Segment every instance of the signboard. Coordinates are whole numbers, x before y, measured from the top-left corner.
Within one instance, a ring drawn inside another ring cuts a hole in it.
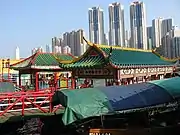
[[[77,69],[75,73],[75,76],[113,76],[113,71],[109,69]]]
[[[89,133],[89,135],[112,135],[112,133]]]
[[[134,128],[135,129],[131,128],[133,129],[90,129],[89,134],[90,135],[148,135],[150,134],[149,130],[150,132],[150,129],[136,128],[138,129]]]
[[[60,69],[60,67],[58,66],[38,66],[32,65],[31,68],[36,69]]]
[[[173,72],[174,68],[172,67],[159,67],[157,68],[140,68],[132,69],[134,68],[128,69],[121,69],[120,71],[120,75],[128,75],[143,74],[148,74],[155,73],[153,74],[164,72],[165,73],[169,73]]]

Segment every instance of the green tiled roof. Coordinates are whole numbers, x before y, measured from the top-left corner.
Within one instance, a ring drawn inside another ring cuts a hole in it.
[[[83,68],[81,67],[85,68],[89,68],[97,66],[101,66],[104,62],[105,64],[105,60],[103,56],[86,56],[88,57],[83,57],[83,58],[73,63],[67,64],[61,64],[59,65],[63,68]]]
[[[104,64],[110,63],[114,66],[118,67],[129,66],[170,66],[174,65],[174,63],[162,59],[151,51],[135,50],[121,49],[123,48],[113,47],[112,50],[111,55],[108,59],[108,56],[110,52],[110,47],[95,46],[91,46],[91,47],[92,48],[87,50],[87,51],[91,52],[91,49],[96,49],[95,50],[99,53],[98,54],[97,56],[92,56],[87,53],[87,52],[77,60],[69,64],[62,64],[61,62],[60,66],[63,68],[76,68],[89,67],[87,68],[98,66],[104,66]]]
[[[11,64],[11,68],[16,70],[23,69],[31,68],[38,69],[60,69],[59,64],[62,61],[71,61],[75,58],[71,55],[67,54],[59,54],[43,53],[37,53],[20,62],[16,63],[12,65]]]
[[[112,50],[112,54],[110,58],[111,63],[117,66],[125,66],[142,65],[170,65],[174,64],[168,61],[166,61],[162,59],[158,56],[151,52],[139,51],[138,50],[136,51],[119,49],[113,48]],[[104,52],[105,52],[106,55],[108,55],[110,51],[110,48],[99,48]]]
[[[74,58],[75,57],[69,54],[54,54],[55,57],[61,61],[72,61]]]
[[[40,54],[35,57],[37,58],[35,58],[33,63],[32,64],[32,65],[39,66],[57,66],[59,63],[53,55],[49,53],[43,53],[45,54]]]

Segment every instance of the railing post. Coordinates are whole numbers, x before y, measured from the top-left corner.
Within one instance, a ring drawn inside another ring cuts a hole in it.
[[[22,116],[24,116],[25,103],[24,102],[25,98],[24,100],[24,96],[22,96],[22,101],[21,99],[22,105]]]
[[[52,95],[50,95],[49,100],[50,100],[49,105],[49,112],[51,113],[53,109],[52,102]]]

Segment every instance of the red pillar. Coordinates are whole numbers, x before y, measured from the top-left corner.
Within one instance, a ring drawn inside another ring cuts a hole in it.
[[[37,71],[35,74],[35,91],[39,91],[39,73]]]
[[[55,87],[54,85],[56,91],[57,89],[58,82],[57,84],[58,80],[57,73],[55,71],[54,76],[54,82],[55,80],[54,84],[55,82]]]
[[[8,73],[8,81],[10,81],[10,59],[7,59],[7,63]]]
[[[71,89],[75,89],[76,83],[75,85],[76,81],[75,83],[75,78],[73,76],[71,79]]]

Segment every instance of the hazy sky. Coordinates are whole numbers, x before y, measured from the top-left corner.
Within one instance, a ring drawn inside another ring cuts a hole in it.
[[[19,45],[21,57],[26,57],[30,55],[31,49],[35,47],[42,46],[45,48],[45,44],[51,44],[51,39],[54,35],[60,37],[63,32],[70,31],[76,29],[83,28],[87,34],[88,31],[88,8],[94,6],[99,6],[103,8],[105,13],[105,31],[108,32],[108,4],[114,2],[119,2],[124,5],[125,11],[126,28],[129,28],[129,5],[132,0],[122,0],[118,1],[106,0],[70,0],[72,1],[64,0],[0,0],[0,53],[0,57],[15,57],[15,47]],[[174,17],[174,24],[180,26],[180,0],[145,0],[143,1],[146,5],[147,21],[148,25],[151,25],[151,20],[158,17],[165,17],[163,18]]]

